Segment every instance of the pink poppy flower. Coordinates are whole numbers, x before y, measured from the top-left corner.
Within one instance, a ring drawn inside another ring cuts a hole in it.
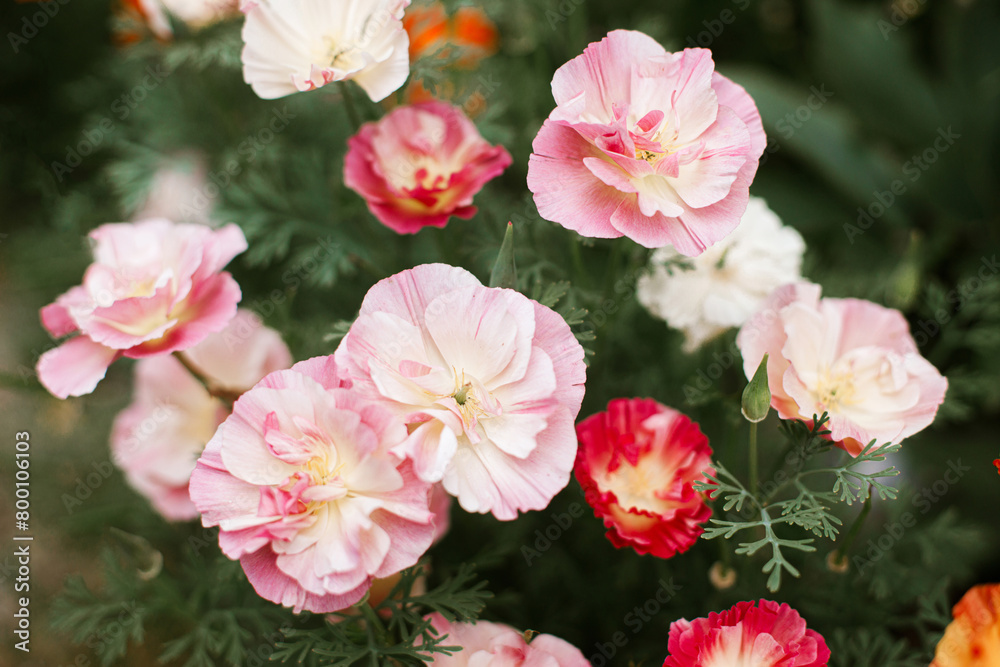
[[[111,436],[111,446],[116,464],[123,470],[130,485],[151,501],[156,510],[169,520],[184,521],[198,517],[198,512],[188,494],[188,484],[197,459],[229,412],[221,399],[213,397],[175,356],[165,355],[138,360],[135,369],[134,397],[130,405],[116,417]],[[225,330],[211,335],[195,347],[182,353],[214,389],[236,395],[249,389],[268,373],[290,367],[292,359],[287,347],[277,332],[261,325],[259,318],[252,311],[240,310]]]
[[[262,597],[299,611],[333,612],[359,602],[376,578],[385,578],[413,565],[430,546],[436,530],[428,506],[430,486],[415,477],[410,462],[402,462],[390,452],[407,436],[405,426],[382,406],[368,401],[347,388],[330,356],[298,363],[291,369],[270,374],[235,403],[233,413],[220,427],[204,451],[191,478],[190,493],[205,526],[220,526],[220,548],[228,557],[239,560],[252,585]]]
[[[594,414],[576,425],[579,442],[575,473],[596,516],[603,519],[609,540],[618,548],[632,547],[639,553],[668,558],[689,549],[703,532],[701,525],[711,516],[711,510],[693,486],[710,468],[711,450],[707,438],[688,417],[651,399],[615,399],[610,402],[607,411]]]
[[[438,636],[447,635],[445,645],[463,647],[460,651],[450,655],[436,654],[430,664],[437,667],[530,667],[535,665],[549,667],[589,667],[590,664],[579,650],[564,640],[548,634],[537,634],[529,643],[525,639],[525,634],[506,625],[480,621],[473,623],[450,623],[439,613],[429,615],[434,631]]]
[[[133,223],[105,224],[89,233],[94,243],[94,263],[87,268],[82,285],[72,288],[40,311],[42,323],[53,337],[80,334],[41,356],[36,367],[40,382],[56,397],[78,396],[92,392],[112,362],[122,356],[140,358],[191,348],[210,334],[222,330],[234,316],[242,293],[230,274],[221,270],[231,259],[248,248],[244,235],[238,227],[232,224],[217,230],[194,224],[176,224],[160,218]]]
[[[791,606],[761,599],[758,604],[751,601],[741,602],[725,612],[709,614],[708,618],[699,618],[692,622],[682,619],[671,624],[668,642],[669,654],[662,667],[727,667],[731,665],[753,665],[757,667],[826,667],[831,653],[822,636],[806,627],[805,621]]]
[[[417,476],[428,482],[441,482],[467,512],[492,513],[501,520],[515,519],[519,511],[545,508],[553,496],[567,484],[577,448],[572,426],[584,393],[585,368],[583,350],[560,315],[513,290],[485,287],[465,269],[429,263],[380,281],[366,294],[359,316],[335,353],[337,363],[347,371],[359,391],[390,406],[412,433],[395,451],[413,460]]]
[[[586,236],[601,238],[627,237],[649,248],[671,245],[682,254],[695,257],[737,227],[748,201],[750,185],[767,140],[754,101],[743,88],[715,72],[710,50],[694,48],[671,54],[651,38],[639,32],[616,30],[558,69],[551,84],[557,105],[534,140],[527,181],[541,216]]]
[[[349,149],[345,159],[344,183],[364,197],[370,211],[381,222],[400,234],[412,234],[427,226],[444,227],[451,216],[469,219],[478,211],[472,204],[473,197],[489,181],[503,172],[513,162],[510,154],[501,146],[492,146],[482,138],[475,126],[458,107],[439,101],[431,101],[395,109],[377,122],[367,123],[348,142]]]
[[[782,419],[801,419],[811,423],[814,415],[829,414],[830,439],[856,457],[870,441],[897,443],[932,424],[949,384],[936,368],[921,356],[902,313],[864,300],[820,298],[821,286],[797,282],[777,289],[754,316],[743,326],[737,338],[748,379],[753,376],[764,354],[769,352],[768,377],[773,406]]]

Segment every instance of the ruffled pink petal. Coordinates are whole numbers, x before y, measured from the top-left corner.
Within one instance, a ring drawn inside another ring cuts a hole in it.
[[[532,193],[540,215],[544,218],[558,223],[585,236],[600,238],[617,238],[624,235],[610,223],[610,219],[628,195],[601,182],[583,162],[585,158],[602,159],[602,152],[584,139],[572,128],[546,120],[533,143],[533,152],[529,159],[527,184]]]
[[[277,566],[277,556],[266,547],[241,557],[240,562],[250,582],[261,597],[293,609],[296,614],[306,610],[317,613],[326,613],[340,610],[349,607],[362,599],[367,591],[371,581],[370,578],[353,590],[340,594],[315,595],[304,590],[296,580],[283,573]]]
[[[519,511],[544,509],[555,495],[567,485],[576,450],[572,415],[563,408],[557,408],[549,418],[547,428],[537,436],[537,446],[527,458],[521,459],[507,455],[491,443],[484,441],[474,447],[468,446],[459,448],[443,480],[444,487],[459,500],[460,505],[467,511],[481,513],[491,512],[498,520],[514,520]]]
[[[748,129],[751,139],[751,150],[748,158],[756,162],[764,152],[767,140],[759,112],[752,98],[743,87],[715,71],[712,76],[712,86],[716,93],[719,105],[732,109]],[[751,181],[754,173],[750,173]]]
[[[665,49],[649,36],[637,31],[614,30],[599,42],[590,44],[581,55],[566,63],[557,70],[552,79],[552,93],[558,106],[549,117],[553,120],[579,121],[580,115],[586,113],[603,122],[611,122],[613,105],[631,97],[630,87],[632,68],[650,58],[666,55]]]

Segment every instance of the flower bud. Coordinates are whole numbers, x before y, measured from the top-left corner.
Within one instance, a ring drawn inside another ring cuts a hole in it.
[[[765,354],[754,375],[742,394],[742,414],[750,422],[757,423],[765,419],[770,409],[771,395],[768,385],[767,367],[768,355]]]

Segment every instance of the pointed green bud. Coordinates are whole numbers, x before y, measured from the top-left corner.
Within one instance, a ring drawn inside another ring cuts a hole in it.
[[[503,242],[490,276],[490,287],[495,287],[515,289],[517,285],[513,241],[513,225],[510,221],[507,226]]]
[[[742,414],[748,421],[756,423],[764,420],[770,410],[771,394],[768,385],[767,364],[769,355],[765,354],[754,375],[742,394]]]

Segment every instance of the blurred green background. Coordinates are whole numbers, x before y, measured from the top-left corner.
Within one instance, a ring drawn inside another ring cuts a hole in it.
[[[52,625],[60,620],[53,604],[67,575],[81,575],[93,591],[108,584],[98,556],[112,526],[145,537],[164,552],[202,532],[197,526],[168,525],[114,472],[68,509],[64,498],[107,460],[111,419],[130,399],[131,368],[123,361],[90,396],[60,402],[41,389],[32,374],[36,358],[53,344],[39,324],[37,310],[78,281],[89,260],[84,235],[102,222],[128,220],[143,203],[159,166],[204,159],[211,175],[236,158],[242,170],[209,198],[213,219],[241,224],[252,246],[230,266],[251,306],[284,335],[297,359],[332,352],[371,283],[420,262],[447,261],[487,278],[507,221],[515,221],[519,289],[534,297],[559,280],[572,283],[559,305],[579,312],[575,330],[593,333],[584,417],[618,396],[651,396],[698,419],[720,458],[735,469],[744,458],[738,398],[745,382],[729,335],[691,356],[680,352],[681,336],[650,317],[633,298],[633,281],[648,252],[626,240],[588,242],[538,217],[524,182],[532,139],[553,106],[549,85],[554,70],[615,27],[643,30],[671,49],[711,47],[718,69],[746,87],[758,104],[770,142],[752,188],[808,243],[804,273],[830,296],[855,296],[903,310],[924,355],[949,377],[950,390],[934,426],[907,441],[894,464],[904,471],[899,501],[877,502],[851,554],[857,554],[957,459],[971,468],[869,572],[830,573],[822,562],[828,543],[774,596],[766,594],[758,560],[740,560],[738,585],[720,593],[705,574],[719,555],[719,544],[702,542],[688,553],[665,562],[612,548],[589,510],[528,565],[521,550],[583,497],[574,479],[550,508],[507,524],[454,510],[452,532],[432,553],[436,578],[475,558],[495,595],[485,617],[562,636],[591,656],[619,630],[629,638],[608,664],[659,664],[665,655],[668,624],[762,596],[790,601],[832,643],[834,665],[927,665],[929,645],[913,625],[928,608],[946,609],[971,583],[1000,580],[997,521],[1000,478],[991,463],[1000,453],[1000,155],[1000,2],[977,0],[850,2],[846,0],[506,0],[484,6],[501,31],[500,51],[472,71],[445,71],[461,102],[478,91],[475,120],[486,139],[506,145],[515,163],[477,197],[478,217],[401,238],[377,223],[340,178],[347,137],[353,133],[336,89],[262,101],[241,81],[239,21],[124,48],[114,45],[112,8],[102,2],[69,0],[32,32],[38,3],[4,3],[0,9],[6,38],[0,48],[0,433],[0,517],[11,526],[13,433],[31,431],[34,548],[32,590],[33,652],[13,652],[7,629],[13,602],[8,546],[0,552],[1,664],[24,665],[96,664],[101,636],[78,645]],[[172,620],[145,627],[144,643],[132,642],[122,665],[155,664],[166,643],[201,623],[213,602],[196,593],[218,576],[212,556],[198,572],[167,571],[179,590]],[[671,577],[682,589],[636,630],[627,616]],[[239,149],[279,110],[296,116],[285,131],[251,154]],[[715,363],[726,369],[721,378],[696,396],[687,391]],[[763,470],[777,454],[776,424],[766,422]],[[320,239],[331,239],[338,249],[315,266],[308,264]],[[275,288],[289,297],[274,309],[265,300]],[[363,115],[374,119],[380,108],[365,101]],[[416,65],[423,76],[434,77],[433,64]],[[258,644],[268,634],[251,627]]]

